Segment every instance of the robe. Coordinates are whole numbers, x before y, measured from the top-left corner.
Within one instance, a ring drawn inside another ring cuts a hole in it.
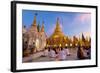
[[[56,54],[54,50],[50,50],[49,53],[49,57],[55,58],[56,56]]]
[[[63,50],[59,51],[59,54],[58,55],[60,60],[65,60],[67,56],[65,51]]]

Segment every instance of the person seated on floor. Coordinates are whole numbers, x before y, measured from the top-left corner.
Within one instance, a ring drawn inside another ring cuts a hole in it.
[[[45,48],[44,51],[44,56],[48,56],[49,50],[48,52],[48,48]]]
[[[56,55],[55,51],[51,48],[49,50],[49,57],[54,58],[56,57]]]
[[[59,55],[60,47],[56,47],[55,52],[56,52],[56,56],[55,60],[58,61],[59,61]]]
[[[80,59],[85,59],[84,51],[82,46],[78,46],[77,54],[77,58]]]
[[[64,50],[65,51],[67,56],[70,56],[71,55],[69,49],[70,48],[65,47]]]
[[[87,54],[89,59],[91,59],[91,46],[89,46]]]
[[[86,47],[85,51],[86,49],[85,53],[86,51],[86,54],[87,59],[89,59],[91,58],[91,47],[89,46],[90,47]]]
[[[59,60],[66,60],[67,56],[65,51],[62,47],[59,51],[58,57],[59,55]]]

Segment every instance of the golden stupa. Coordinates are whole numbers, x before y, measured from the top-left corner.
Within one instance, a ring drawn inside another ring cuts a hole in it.
[[[54,47],[59,47],[57,46],[64,47],[68,45],[68,37],[63,34],[65,33],[63,33],[59,23],[59,18],[57,18],[56,26],[54,31],[52,35],[48,38],[47,39],[47,46]]]

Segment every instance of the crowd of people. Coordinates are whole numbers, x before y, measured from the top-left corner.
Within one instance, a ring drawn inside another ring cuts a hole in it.
[[[71,51],[69,50],[72,48],[64,47],[66,48],[58,47],[56,48],[45,48],[44,52],[44,56],[51,57],[49,58],[54,58],[56,60],[66,60],[68,56],[69,56],[73,55]],[[79,47],[81,46],[77,47],[76,54],[77,54],[76,57],[78,59],[90,59],[91,57],[91,50],[90,52],[91,48],[89,47],[90,48]]]
[[[68,59],[68,56],[70,57],[71,56],[75,55],[73,54],[74,52],[71,51],[71,48],[73,49],[77,49],[77,50],[75,50],[76,51],[76,58],[80,60],[80,59],[90,59],[91,58],[91,47],[89,46],[89,47],[86,47],[86,46],[77,46],[76,48],[72,48],[72,47],[69,48],[69,47],[45,47],[45,49],[40,51],[40,52],[42,51],[43,52],[43,55],[44,57],[50,57],[50,58],[54,58],[55,60],[67,60]],[[39,53],[39,51],[36,50],[35,48],[35,46],[29,46],[29,49],[26,49],[27,45],[26,45],[23,47],[23,57],[27,57],[30,56],[30,54],[35,54],[35,53]],[[27,44],[27,43],[26,43]],[[34,47],[34,48],[33,48]]]
[[[44,56],[47,56],[51,58],[55,58],[55,60],[66,60],[68,55],[69,57],[71,54],[68,48],[67,47],[63,48],[58,47],[56,48],[45,48],[44,52]]]

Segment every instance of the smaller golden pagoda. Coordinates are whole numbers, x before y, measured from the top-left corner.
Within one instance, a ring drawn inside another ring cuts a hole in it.
[[[59,18],[57,18],[56,26],[54,31],[52,35],[48,38],[47,39],[47,46],[54,47],[59,47],[57,46],[63,47],[67,46],[68,42],[68,37],[63,34],[65,33],[63,33],[59,23]]]

